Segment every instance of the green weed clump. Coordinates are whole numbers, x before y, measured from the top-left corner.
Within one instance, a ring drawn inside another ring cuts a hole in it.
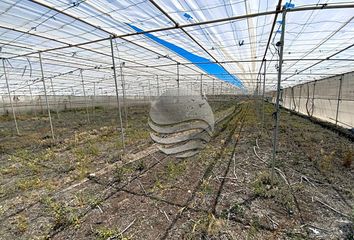
[[[55,230],[61,228],[61,227],[71,225],[77,228],[80,226],[80,221],[79,216],[75,213],[73,208],[71,208],[63,203],[55,201],[54,199],[49,197],[45,197],[42,201],[44,203],[48,210],[50,215],[52,216],[54,220],[53,229]]]
[[[222,218],[225,219],[230,219],[243,218],[245,213],[245,208],[241,205],[237,203],[235,203],[228,209],[226,209],[222,210],[221,215]]]
[[[267,171],[268,172],[263,172],[259,174],[254,182],[253,181],[252,188],[253,194],[258,197],[267,198],[273,198],[275,202],[279,204],[286,209],[286,210],[289,214],[292,213],[294,206],[295,206],[293,197],[290,190],[289,186],[285,184],[281,184],[278,177],[275,176],[273,181],[273,186],[272,188],[271,176],[269,172]],[[300,190],[300,188],[297,189]]]
[[[97,229],[94,232],[95,235],[97,240],[118,239],[116,240],[130,240],[131,238],[127,236],[125,236],[116,228],[101,227]]]
[[[22,234],[23,233],[27,231],[29,224],[28,220],[25,216],[21,215],[19,215],[16,219],[16,228],[18,232]]]
[[[204,215],[200,217],[197,221],[194,221],[194,224],[192,228],[189,232],[186,237],[188,239],[216,239],[213,237],[216,237],[222,230],[225,225],[224,221],[225,220],[216,218],[213,214],[207,214],[209,215]]]
[[[181,175],[186,169],[186,162],[180,162],[180,163],[173,161],[169,161],[169,163],[167,165],[167,174],[170,179],[174,179]]]
[[[274,197],[274,187],[273,189],[271,188],[272,184],[271,175],[268,171],[263,171],[265,172],[261,172],[256,178],[252,185],[252,190],[254,195],[260,197],[269,198]],[[273,186],[276,186],[278,183],[278,181],[274,179]]]

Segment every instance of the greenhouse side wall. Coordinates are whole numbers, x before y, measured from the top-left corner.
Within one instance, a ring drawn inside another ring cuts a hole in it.
[[[82,96],[58,96],[48,95],[48,100],[49,108],[53,111],[57,110],[60,111],[74,109],[82,109],[86,107],[86,106],[90,108],[97,107],[117,107],[117,103],[116,96],[87,96],[86,99]],[[45,95],[28,96],[20,95],[16,95],[11,97],[12,103],[13,108],[16,113],[31,113],[36,112],[45,114],[47,110]],[[7,94],[1,97],[0,108],[0,115],[6,115],[11,114],[12,109],[10,101]],[[131,97],[133,98],[128,98],[124,101],[128,106],[130,105],[145,104],[148,100],[148,98],[141,98]],[[123,102],[122,98],[119,99]]]
[[[354,118],[353,114],[354,104],[354,72],[341,75],[321,80],[314,81],[288,88],[282,90],[280,103],[283,107],[308,116],[313,117],[350,129],[354,128]],[[275,94],[273,94],[273,102],[275,102]]]

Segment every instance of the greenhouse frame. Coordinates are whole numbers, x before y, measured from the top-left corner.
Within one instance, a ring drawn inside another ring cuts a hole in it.
[[[350,239],[354,238],[354,46],[354,2],[337,0],[164,0],[0,0],[0,150],[1,154],[0,239]],[[153,114],[163,114],[160,124]],[[204,112],[194,111],[197,104]]]

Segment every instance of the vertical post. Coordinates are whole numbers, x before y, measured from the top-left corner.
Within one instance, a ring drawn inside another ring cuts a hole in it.
[[[215,86],[214,85],[215,79],[213,77],[212,81],[213,79],[212,84],[212,95],[214,95],[214,90]]]
[[[96,99],[96,84],[97,83],[93,82],[93,92],[92,103],[92,107],[93,113],[95,113],[95,109]]]
[[[340,78],[339,90],[338,95],[337,105],[336,114],[335,123],[337,126],[338,122],[339,108],[341,99],[342,85],[342,83],[344,75],[343,74]]]
[[[74,95],[74,91],[72,86],[71,88],[71,95],[69,97],[69,104],[71,110],[72,108],[72,98]]]
[[[51,132],[51,134],[54,141],[55,139],[53,127],[51,115],[48,99],[47,94],[45,82],[44,75],[43,66],[42,61],[41,54],[39,51],[39,58],[41,73],[42,80],[44,89],[46,105],[47,106],[47,110],[50,124]]]
[[[6,112],[6,108],[5,103],[4,96],[2,96],[3,108],[4,115]]]
[[[148,76],[148,81],[149,95],[149,101],[151,101],[151,84],[150,79]]]
[[[264,106],[265,100],[265,89],[266,73],[266,61],[268,60],[264,59],[264,65],[263,80],[262,97],[262,129],[264,128],[265,120],[265,110]]]
[[[125,87],[125,81],[123,73],[123,69],[124,63],[123,61],[120,65],[120,70],[121,82],[123,97],[123,106],[125,121],[126,127],[126,129],[128,125],[128,121],[126,104]]]
[[[313,90],[312,101],[311,116],[313,116],[313,114],[315,106],[314,99],[315,101],[315,91],[317,79],[316,81],[315,79],[314,84]]]
[[[179,75],[179,64],[181,63],[177,62],[177,87],[178,89],[180,85],[179,80],[180,82]]]
[[[7,74],[6,75],[5,59],[2,59],[3,67],[4,74],[7,88],[8,92],[9,100],[11,107],[14,121],[17,134],[19,135],[20,134],[19,132],[16,116],[15,110],[14,109],[12,100],[9,86]]]
[[[298,110],[297,112],[299,113],[300,109],[301,97],[302,89],[302,85],[300,85],[299,99]]]
[[[33,100],[33,96],[31,88],[30,84],[29,86],[28,84],[29,90],[31,101],[31,106],[32,106],[34,101]],[[36,118],[37,116],[37,112],[36,105],[34,105],[34,112]]]
[[[143,100],[145,103],[146,98],[145,91],[145,86],[142,86],[143,90]]]
[[[55,104],[56,106],[56,113],[58,120],[59,118],[58,107],[58,103],[57,103],[55,91],[54,91],[52,78],[50,78],[50,81],[53,95]]]
[[[200,93],[202,97],[203,95],[203,77],[202,79],[203,75],[204,74],[201,74],[200,79]]]
[[[115,82],[116,100],[117,100],[119,117],[120,126],[121,132],[121,137],[123,148],[124,150],[125,148],[124,132],[123,127],[122,118],[120,102],[119,98],[118,87],[117,77],[115,63],[115,62],[112,37],[110,38],[111,52],[112,58],[113,70],[113,74]]]
[[[90,123],[89,113],[87,100],[86,97],[85,85],[83,75],[83,71],[84,70],[80,69],[80,73],[82,85],[84,98],[86,111],[87,118],[87,122]]]
[[[278,138],[279,124],[280,116],[279,105],[280,95],[281,83],[282,71],[283,57],[284,43],[285,27],[286,9],[287,8],[283,7],[282,18],[282,25],[280,42],[279,59],[278,79],[277,84],[276,106],[275,125],[273,140],[273,150],[271,166],[272,170],[271,171],[271,183],[273,187],[274,178],[275,162],[278,143]]]
[[[160,96],[160,92],[159,81],[158,75],[156,75],[157,83],[157,92],[158,96]]]

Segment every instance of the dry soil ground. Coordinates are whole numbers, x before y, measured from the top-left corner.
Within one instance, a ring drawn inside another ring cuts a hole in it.
[[[59,119],[54,115],[54,127],[57,140],[53,142],[50,135],[48,121],[44,116],[19,116],[20,136],[13,135],[13,123],[10,117],[2,117],[0,132],[1,155],[0,160],[0,239],[227,239],[353,239],[354,176],[353,143],[348,139],[298,116],[285,111],[281,113],[278,156],[276,160],[273,181],[270,166],[272,157],[273,105],[266,104],[264,130],[260,121],[259,105],[253,100],[241,101],[234,101],[211,103],[218,119],[231,107],[235,107],[235,111],[216,125],[215,134],[207,147],[196,156],[181,160],[162,154],[149,139],[147,122],[148,106],[131,107],[128,111],[129,124],[126,130],[126,149],[123,153],[117,123],[117,112],[111,109],[101,109],[90,110],[90,122],[87,122],[85,110],[60,112]]]

